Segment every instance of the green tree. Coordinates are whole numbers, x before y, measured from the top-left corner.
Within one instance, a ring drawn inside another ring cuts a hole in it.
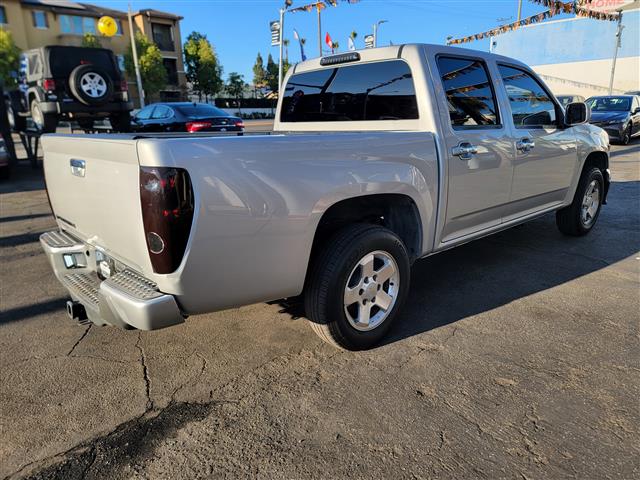
[[[85,33],[82,39],[82,41],[81,46],[87,48],[102,48],[102,46],[99,39],[96,35],[89,33]]]
[[[333,45],[332,52],[338,52],[339,50],[339,42],[337,41],[333,41],[332,43]]]
[[[19,60],[20,50],[16,45],[10,32],[0,27],[0,80],[8,87],[16,86],[16,79],[14,75],[16,74],[19,68]]]
[[[278,91],[278,70],[279,68],[277,63],[275,63],[271,54],[269,54],[267,62],[266,73],[266,82],[269,89],[274,92]]]
[[[137,32],[135,38],[139,64],[143,87],[146,96],[152,97],[166,86],[167,82],[167,72],[163,64],[161,52],[157,46],[141,33]],[[125,56],[125,68],[127,73],[131,78],[135,78],[135,69],[131,47]]]
[[[253,68],[253,83],[256,87],[260,88],[266,86],[266,73],[264,65],[263,59],[260,53],[258,53]]]
[[[244,90],[246,85],[243,79],[243,75],[239,74],[236,72],[231,72],[228,77],[227,84],[225,88],[229,95],[236,99],[238,107],[238,112],[240,113],[241,102],[240,100],[243,96]]]
[[[191,84],[194,91],[202,98],[203,93],[206,99],[210,95],[215,95],[223,89],[222,71],[223,71],[214,48],[203,34],[194,31],[188,36],[184,48],[185,66],[187,79]]]
[[[283,39],[284,55],[285,62],[286,60],[287,62],[289,57],[288,54],[288,47],[290,43],[291,42],[287,39]]]

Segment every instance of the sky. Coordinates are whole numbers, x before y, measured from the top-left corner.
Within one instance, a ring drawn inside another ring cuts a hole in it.
[[[364,48],[364,35],[372,33],[372,25],[379,20],[387,20],[378,29],[378,46],[415,42],[444,44],[448,36],[460,37],[481,32],[516,19],[519,0],[361,0],[353,5],[340,0],[337,7],[329,7],[322,12],[322,41],[327,31],[334,41],[339,41],[341,51],[347,50],[347,38],[354,29],[358,33],[356,48]],[[101,0],[85,0],[87,2],[125,11],[129,2],[133,9],[154,8],[183,16],[181,31],[183,39],[192,31],[204,33],[215,48],[224,69],[225,78],[231,72],[241,73],[247,83],[252,81],[252,67],[259,51],[266,62],[269,52],[277,62],[279,47],[271,47],[269,22],[278,19],[278,11],[285,0],[155,0],[151,1]],[[290,39],[289,60],[293,63],[300,61],[300,49],[292,34],[295,27],[301,37],[306,38],[305,52],[309,58],[318,55],[317,13],[311,12],[285,13],[284,37]],[[542,6],[523,0],[522,18],[544,11]],[[464,47],[488,50],[488,40],[466,43]],[[293,7],[306,5],[314,0],[293,0]]]

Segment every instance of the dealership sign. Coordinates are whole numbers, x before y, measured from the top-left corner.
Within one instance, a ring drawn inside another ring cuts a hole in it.
[[[639,4],[636,6],[640,7],[640,3],[636,0],[593,0],[589,3],[583,4],[583,8],[590,10],[601,12],[614,12],[623,9],[627,8],[634,3]]]

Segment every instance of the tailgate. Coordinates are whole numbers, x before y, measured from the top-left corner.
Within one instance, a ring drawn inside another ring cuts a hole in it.
[[[50,201],[59,226],[85,242],[102,249],[112,257],[144,274],[152,272],[145,239],[142,218],[139,184],[139,167],[136,146],[137,141],[130,137],[108,138],[92,135],[47,135],[42,137],[45,178]]]

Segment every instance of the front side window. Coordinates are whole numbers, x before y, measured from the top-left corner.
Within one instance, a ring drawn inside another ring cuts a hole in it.
[[[280,121],[285,122],[369,121],[418,119],[418,110],[412,74],[406,62],[399,60],[338,67],[293,75],[285,87]]]
[[[486,66],[482,60],[440,56],[437,61],[440,75],[447,100],[451,124],[454,128],[484,127],[498,125],[499,121],[494,94]]]
[[[525,71],[509,66],[499,65],[499,69],[510,103],[514,125],[518,128],[543,127],[553,127],[557,126],[556,107],[550,96],[538,81]]]
[[[48,21],[47,16],[45,11],[37,11],[33,10],[32,13],[34,27],[38,28],[39,29],[47,29],[48,27]]]
[[[151,119],[163,119],[168,118],[172,115],[172,110],[168,107],[163,105],[158,105],[153,112]]]
[[[0,24],[7,24],[8,22],[7,18],[6,13],[5,7],[0,5]]]

